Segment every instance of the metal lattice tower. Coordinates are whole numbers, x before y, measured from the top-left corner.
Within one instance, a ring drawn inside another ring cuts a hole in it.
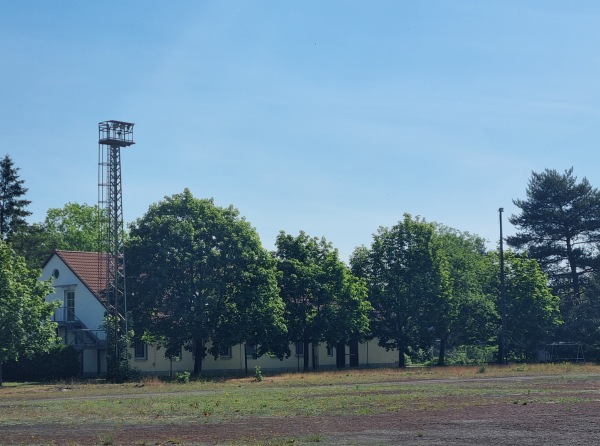
[[[118,373],[121,358],[119,341],[127,331],[127,306],[125,280],[124,239],[120,149],[135,144],[133,140],[133,123],[112,120],[99,123],[98,178],[98,206],[100,214],[99,250],[107,254],[99,256],[99,277],[105,277],[106,285],[104,296],[109,314],[113,319],[114,325],[112,334],[115,351],[112,358],[113,364],[106,364]]]

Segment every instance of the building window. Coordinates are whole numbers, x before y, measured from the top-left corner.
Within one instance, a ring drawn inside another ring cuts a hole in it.
[[[327,355],[328,357],[332,357],[334,352],[333,351],[333,347],[331,346],[327,346]]]
[[[251,357],[253,358],[257,353],[257,344],[251,344],[249,343],[245,345],[245,349],[246,355],[247,357]]]
[[[220,353],[219,351],[220,358],[225,359],[231,359],[232,355],[232,347],[230,346],[224,346],[220,348]]]
[[[304,342],[297,342],[295,346],[296,348],[296,356],[303,356],[304,354]]]
[[[66,317],[66,321],[70,322],[75,321],[75,292],[73,291],[65,291],[65,297]]]
[[[139,340],[134,342],[134,359],[139,360],[143,360],[147,359],[147,344],[144,342]]]

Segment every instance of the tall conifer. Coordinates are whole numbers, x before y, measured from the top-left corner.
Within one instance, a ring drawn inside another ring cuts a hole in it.
[[[18,174],[19,168],[14,167],[13,162],[8,154],[0,162],[0,240],[6,240],[21,227],[26,227],[25,217],[32,214],[25,209],[31,202],[22,198],[29,189],[23,187],[24,180],[20,180]]]
[[[590,296],[586,296],[585,289],[592,272],[598,269],[598,244],[600,240],[600,191],[592,186],[586,178],[578,182],[572,167],[561,173],[553,169],[547,169],[539,173],[533,172],[526,191],[526,200],[516,199],[512,202],[521,210],[520,214],[511,216],[509,220],[517,229],[517,234],[506,238],[510,246],[527,251],[531,257],[537,259],[548,274],[555,292],[561,296],[561,310],[565,319],[565,329],[564,338],[569,339],[577,339],[585,315],[586,301]]]

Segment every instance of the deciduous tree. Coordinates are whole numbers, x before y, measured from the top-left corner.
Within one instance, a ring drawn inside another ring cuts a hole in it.
[[[379,345],[387,349],[394,349],[398,351],[399,367],[405,367],[405,356],[412,348],[429,347],[434,339],[435,319],[433,311],[448,300],[451,292],[448,273],[435,233],[435,226],[419,218],[414,219],[406,213],[403,220],[391,228],[381,227],[373,238],[371,249],[359,248],[354,254],[351,260],[353,271],[366,279],[371,302],[374,308],[372,326],[373,333],[378,339]]]
[[[432,326],[436,335],[440,341],[438,364],[445,365],[446,348],[452,346],[487,343],[495,334],[496,311],[493,298],[489,293],[489,281],[495,274],[485,248],[485,241],[477,236],[440,225],[436,225],[436,233],[441,254],[445,259],[444,265],[448,273],[450,288],[450,292],[441,295],[432,309]]]
[[[4,242],[0,240],[0,385],[2,385],[2,363],[49,350],[55,341],[55,323],[51,322],[51,318],[58,303],[49,303],[45,301],[46,296],[52,292],[51,283],[38,281],[40,271],[28,269],[23,258],[19,256]]]
[[[280,292],[286,308],[286,318],[290,341],[302,343],[304,347],[303,369],[309,369],[309,343],[314,345],[324,342],[330,345],[344,344],[352,340],[358,340],[368,333],[370,304],[367,299],[367,291],[363,281],[353,276],[348,268],[339,258],[338,251],[323,238],[313,238],[301,231],[297,237],[282,232],[277,237],[275,255],[278,267]]]
[[[25,257],[29,266],[39,268],[52,252],[56,249],[96,252],[105,248],[99,238],[99,225],[100,213],[97,205],[92,205],[69,202],[62,208],[51,208],[47,210],[45,219],[43,223],[35,223],[22,228],[11,236],[11,244],[18,253]]]
[[[232,207],[222,208],[215,206],[212,200],[194,198],[186,188],[183,193],[167,197],[161,202],[152,205],[144,216],[131,225],[130,239],[126,246],[127,274],[129,278],[130,306],[138,333],[144,330],[162,340],[168,357],[178,357],[182,348],[195,352],[195,374],[201,373],[202,359],[207,355],[206,344],[210,339],[209,353],[218,358],[228,347],[243,342],[257,343],[260,354],[270,351],[280,356],[286,353],[281,343],[286,331],[283,319],[283,305],[278,293],[274,258],[262,247],[256,230]]]
[[[69,202],[62,208],[54,208],[48,209],[43,226],[49,237],[55,244],[57,249],[97,252],[105,247],[99,242],[100,212],[97,205],[92,205]]]
[[[545,345],[548,341],[555,328],[562,323],[559,308],[559,298],[551,293],[547,277],[536,260],[529,258],[525,255],[518,255],[510,251],[505,254],[505,274],[506,322],[506,350],[508,359],[517,361],[536,360],[537,350]],[[497,251],[490,254],[496,268],[498,268],[499,258]],[[499,288],[498,279],[495,275],[494,282],[495,289]],[[493,294],[499,296],[499,292]]]

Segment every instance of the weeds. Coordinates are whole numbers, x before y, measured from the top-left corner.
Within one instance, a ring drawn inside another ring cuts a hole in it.
[[[212,413],[213,410],[211,405],[207,403],[204,404],[203,413],[204,417],[209,417]]]
[[[176,382],[182,384],[186,384],[190,382],[190,372],[186,371],[182,372],[180,372],[176,373],[176,377],[175,378]]]
[[[248,385],[256,376],[216,381],[191,381],[183,384],[145,381],[143,386],[132,384],[72,384],[67,392],[60,390],[65,386],[47,385],[8,386],[3,389],[0,410],[10,405],[10,411],[5,411],[0,421],[0,431],[3,426],[35,423],[64,428],[65,420],[74,420],[72,426],[89,424],[100,426],[100,433],[125,419],[132,425],[183,425],[200,422],[209,423],[233,422],[258,417],[290,418],[304,416],[367,414],[374,415],[385,413],[437,409],[453,410],[454,404],[462,407],[484,403],[519,404],[546,403],[563,404],[567,407],[576,407],[580,402],[597,401],[597,387],[593,384],[578,386],[578,394],[561,390],[575,383],[586,383],[600,375],[600,366],[571,366],[572,374],[564,374],[565,365],[527,365],[528,380],[523,380],[523,373],[513,367],[480,364],[481,366],[407,369],[384,369],[274,375],[260,385]],[[117,444],[115,433],[109,433],[98,439],[102,445]],[[319,436],[312,436],[311,443],[326,442]],[[515,377],[515,379],[496,380],[492,377]],[[305,437],[297,437],[296,442],[308,442]],[[485,372],[485,379],[472,379]],[[544,377],[536,380],[536,374]]]
[[[116,434],[111,432],[100,437],[99,440],[101,445],[104,446],[110,446],[115,444]]]
[[[263,375],[260,367],[256,365],[255,370],[255,381],[258,382],[264,381],[263,380]]]
[[[307,436],[305,441],[309,443],[317,443],[322,441],[322,439],[323,439],[321,434],[314,434],[314,435]]]

